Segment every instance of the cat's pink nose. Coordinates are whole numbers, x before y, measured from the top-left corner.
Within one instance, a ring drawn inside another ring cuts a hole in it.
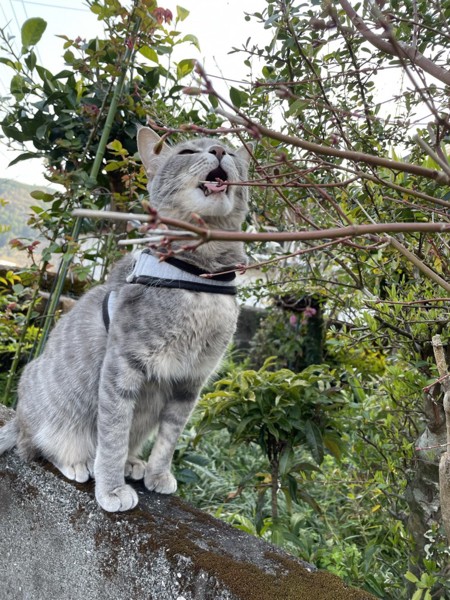
[[[215,146],[210,147],[209,152],[210,153],[215,155],[219,161],[219,162],[226,153],[225,149],[222,147],[217,145],[213,145]]]

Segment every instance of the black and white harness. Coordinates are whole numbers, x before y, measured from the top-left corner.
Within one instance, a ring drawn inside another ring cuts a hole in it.
[[[188,290],[194,292],[203,292],[217,294],[236,295],[238,289],[232,284],[236,276],[234,272],[230,273],[213,275],[207,278],[201,277],[209,272],[175,257],[167,257],[162,261],[151,253],[150,250],[142,250],[137,255],[133,270],[127,278],[127,283],[144,285],[146,286]],[[102,307],[103,319],[107,332],[114,313],[116,301],[116,292],[110,290],[104,298]]]

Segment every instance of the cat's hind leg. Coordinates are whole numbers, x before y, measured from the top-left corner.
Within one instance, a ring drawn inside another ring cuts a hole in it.
[[[88,460],[88,461],[71,464],[61,464],[56,461],[51,461],[54,465],[67,479],[75,481],[80,483],[84,483],[94,476],[94,464],[93,460]]]
[[[53,356],[46,361],[42,355],[27,366],[22,375],[19,385],[19,400],[17,408],[18,435],[17,444],[18,453],[25,461],[41,457],[52,463],[67,479],[85,483],[93,474],[93,467],[96,443],[96,409],[93,401],[81,399],[94,397],[93,390],[83,393],[84,388],[75,379],[69,384],[70,377],[64,374],[64,369]]]
[[[93,431],[94,426],[85,425],[83,429],[61,428],[56,432],[52,425],[46,424],[33,436],[33,441],[37,449],[39,454],[51,462],[67,479],[81,483],[88,481],[94,474],[95,439],[95,435]]]
[[[83,483],[94,477],[94,461],[87,461],[89,462],[66,465],[53,462],[54,466],[68,479]],[[145,461],[134,456],[129,456],[125,464],[125,477],[135,481],[142,480],[144,477],[146,463]]]

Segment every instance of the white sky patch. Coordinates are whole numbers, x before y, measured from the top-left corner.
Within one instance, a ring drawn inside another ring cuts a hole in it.
[[[260,42],[268,36],[261,25],[255,27],[255,23],[245,21],[244,13],[262,12],[267,3],[263,0],[182,0],[178,2],[170,0],[160,0],[159,5],[163,8],[168,8],[176,16],[176,6],[180,5],[190,12],[189,17],[178,26],[184,35],[191,34],[196,35],[201,48],[200,53],[192,44],[182,44],[173,56],[175,61],[185,58],[195,58],[203,63],[208,74],[213,75],[215,84],[220,81],[220,77],[238,82],[245,79],[249,70],[244,64],[245,57],[243,53],[229,54],[232,47],[241,47],[250,36],[254,42]],[[13,44],[16,50],[20,51],[20,28],[28,18],[41,17],[47,22],[47,28],[36,49],[39,63],[54,73],[64,68],[62,56],[64,41],[57,35],[65,35],[73,39],[79,37],[89,39],[97,36],[103,37],[102,25],[89,10],[83,0],[0,0],[0,25],[6,28],[8,34],[15,37]],[[17,153],[8,149],[0,140],[0,177],[13,179],[26,183],[41,185],[48,185],[42,174],[44,169],[40,160],[28,160],[8,168],[8,164],[14,159]],[[13,73],[8,67],[0,64],[0,96],[9,95],[9,83]],[[221,93],[227,93],[227,84],[217,83]]]

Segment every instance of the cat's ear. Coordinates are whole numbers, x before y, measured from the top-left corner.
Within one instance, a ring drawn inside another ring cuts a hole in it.
[[[255,147],[255,145],[253,142],[248,142],[244,147],[244,145],[239,148],[236,152],[236,154],[240,160],[244,163],[247,168],[249,164]]]
[[[161,162],[161,158],[165,157],[170,151],[170,147],[159,137],[157,133],[147,127],[140,127],[137,132],[137,145],[139,154],[147,174],[150,179],[154,176]]]

